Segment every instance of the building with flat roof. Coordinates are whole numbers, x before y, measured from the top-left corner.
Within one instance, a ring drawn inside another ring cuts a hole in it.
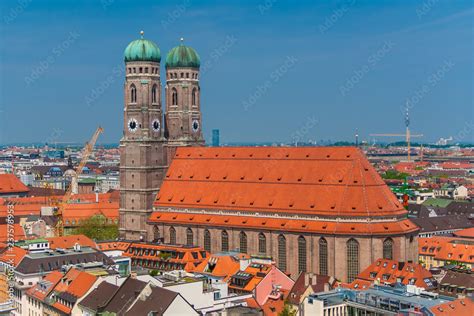
[[[445,305],[453,305],[452,314],[447,313],[442,315],[453,315],[455,311],[455,303],[458,307],[455,315],[466,315],[474,309],[474,304],[468,297],[458,304],[454,298],[424,291],[414,286],[406,286],[398,285],[394,287],[373,285],[374,286],[364,290],[345,289],[341,288],[331,291],[318,293],[310,295],[305,299],[303,307],[302,315],[360,315],[358,313],[374,315],[437,315],[438,308]]]

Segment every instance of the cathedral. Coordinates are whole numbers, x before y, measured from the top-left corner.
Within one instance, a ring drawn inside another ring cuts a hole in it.
[[[237,251],[274,260],[280,269],[290,274],[294,279],[304,271],[333,276],[342,281],[352,281],[360,271],[380,257],[402,261],[416,261],[418,227],[409,220],[405,210],[360,150],[354,147],[205,147],[202,135],[199,78],[200,59],[196,51],[182,43],[170,51],[166,57],[165,112],[162,111],[160,68],[161,57],[159,48],[152,42],[142,38],[130,43],[125,51],[126,76],[125,83],[124,134],[120,143],[121,155],[120,233],[122,238],[172,244],[197,245],[212,253]]]

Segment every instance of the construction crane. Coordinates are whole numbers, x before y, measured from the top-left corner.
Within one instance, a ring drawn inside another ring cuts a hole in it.
[[[71,182],[68,188],[59,205],[55,213],[57,218],[57,222],[55,228],[55,232],[56,236],[64,236],[64,230],[63,213],[64,209],[72,194],[72,188],[73,186]],[[82,158],[75,172],[77,178],[81,174],[86,163],[89,157],[92,152],[96,142],[100,134],[103,133],[103,128],[99,126],[88,143],[86,145],[84,148]]]
[[[410,125],[409,112],[408,102],[407,101],[405,116],[405,122],[406,130],[405,134],[370,134],[370,136],[383,137],[405,137],[407,145],[407,160],[410,161],[411,159],[411,138],[417,137],[421,137],[424,135],[422,134],[411,134],[409,126]]]

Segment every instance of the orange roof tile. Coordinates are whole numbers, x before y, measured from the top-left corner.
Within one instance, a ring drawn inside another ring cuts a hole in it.
[[[438,260],[449,261],[454,261],[472,264],[474,263],[474,243],[471,239],[465,238],[437,236],[426,238],[418,238],[418,245],[419,255],[431,256]]]
[[[397,221],[379,223],[375,222],[343,222],[297,219],[273,218],[243,216],[231,215],[217,215],[177,213],[169,212],[154,211],[148,221],[155,222],[171,224],[196,225],[196,224],[214,227],[235,227],[275,230],[281,230],[298,232],[303,231],[307,232],[322,233],[365,235],[369,234],[390,235],[417,231],[418,227],[408,219]]]
[[[0,174],[0,194],[19,193],[25,193],[29,191],[28,187],[23,184],[15,175],[11,174]]]
[[[132,243],[119,241],[113,241],[111,242],[100,242],[97,244],[99,249],[99,250],[103,251],[116,250],[126,251],[130,245]]]
[[[469,163],[463,162],[451,162],[447,161],[449,162],[443,162],[440,166],[444,169],[470,169],[474,168],[474,165]]]
[[[71,196],[70,203],[65,206],[65,214],[68,215],[74,214],[79,210],[87,216],[102,214],[107,217],[118,218],[118,201],[116,197],[117,193],[105,193],[103,194],[99,194],[99,203],[95,203],[96,199],[95,194],[79,194]],[[52,196],[42,197],[0,198],[0,217],[7,216],[7,204],[13,204],[15,215],[19,216],[32,215],[40,215],[41,209],[42,207],[56,205],[61,202],[62,196]],[[87,211],[92,212],[87,215]]]
[[[222,277],[232,275],[237,272],[240,268],[240,264],[239,260],[234,257],[236,256],[230,255],[212,255],[195,268],[194,272],[208,273],[215,276]]]
[[[27,290],[26,294],[32,297],[39,299],[40,301],[44,301],[45,299],[54,288],[64,275],[58,271],[52,271],[45,276],[34,286]]]
[[[349,284],[342,283],[341,286],[341,287],[350,288],[356,290],[361,290],[368,289],[371,285],[373,282],[361,279],[355,279],[354,281]]]
[[[72,310],[72,309],[58,302],[54,302],[52,306],[59,310],[67,315],[70,315]]]
[[[110,220],[118,220],[119,214],[119,202],[100,202],[98,203],[87,203],[67,204],[63,212],[63,218],[67,227],[73,220],[77,225],[79,220],[84,220],[97,215],[101,215]]]
[[[28,252],[25,250],[21,248],[16,246],[12,247],[7,247],[4,243],[3,245],[3,249],[0,250],[0,261],[12,266],[16,267],[21,261]]]
[[[47,238],[50,244],[50,248],[53,249],[62,248],[64,249],[73,248],[76,243],[80,245],[81,246],[87,246],[93,248],[97,248],[97,244],[92,240],[88,237],[84,235],[66,235],[68,236],[56,237],[51,237]]]
[[[463,299],[457,299],[453,301],[444,303],[430,308],[431,312],[436,316],[472,316],[474,309],[474,302],[469,298],[465,298]]]
[[[469,238],[474,238],[474,227],[470,227],[472,228],[469,228],[461,230],[454,232],[454,235],[458,237]]]
[[[25,231],[21,225],[17,223],[13,224],[13,233],[11,236],[9,233],[9,224],[0,224],[0,242],[6,242],[12,239],[13,237],[14,241],[17,241],[26,239]]]
[[[246,273],[251,275],[251,279],[247,282],[243,288],[234,284],[231,281],[229,284],[229,288],[234,289],[240,290],[244,291],[248,293],[252,292],[259,283],[264,279],[266,275],[272,271],[273,265],[271,264],[250,264],[244,271],[238,270],[232,274],[229,274],[227,280],[232,280],[230,279],[234,276],[242,273]]]
[[[288,291],[282,290],[281,291],[281,295],[283,296],[283,300],[282,298],[276,299],[269,298],[261,307],[263,311],[265,316],[274,316],[281,315],[279,314],[283,311],[285,304],[285,299],[288,295]]]
[[[247,304],[247,306],[252,308],[259,309],[260,311],[261,307],[257,302],[254,297],[251,298],[245,299],[245,301]]]
[[[384,259],[378,259],[358,275],[356,280],[354,280],[350,286],[352,288],[358,288],[354,285],[361,282],[358,281],[368,281],[372,282],[378,280],[383,284],[385,283],[394,284],[400,280],[401,283],[406,285],[411,284],[428,289],[433,288],[435,284],[432,274],[420,264],[400,262],[394,260]],[[361,285],[368,285],[362,282]]]
[[[286,212],[327,216],[390,216],[407,214],[404,209],[359,149],[349,147],[180,147],[177,151],[166,176],[154,206],[166,208],[171,207],[193,209],[244,210],[263,212]]]
[[[65,292],[74,296],[77,298],[80,298],[86,294],[96,281],[97,277],[86,272],[80,271],[72,267],[59,281],[54,288],[53,292]],[[71,312],[70,308],[62,304],[58,301],[53,304],[54,307],[68,314]]]
[[[131,243],[126,252],[122,254],[132,258],[132,265],[136,265],[147,266],[153,268],[155,264],[165,264],[173,266],[177,266],[179,265],[184,266],[184,270],[189,272],[194,271],[196,267],[210,255],[200,247],[175,245],[159,244]],[[164,253],[175,254],[172,256],[161,257]]]

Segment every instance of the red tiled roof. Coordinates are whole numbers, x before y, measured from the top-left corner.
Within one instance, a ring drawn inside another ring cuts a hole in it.
[[[67,204],[63,212],[63,218],[67,227],[74,219],[77,224],[79,220],[84,220],[96,215],[102,215],[106,218],[110,220],[116,220],[119,216],[118,212],[119,208],[119,202],[100,202],[98,203],[87,203]]]
[[[281,290],[280,295],[283,296],[276,299],[277,298],[269,298],[261,307],[263,310],[265,316],[278,316],[283,311],[285,304],[285,299],[287,298],[289,291],[287,290]]]
[[[474,309],[474,302],[469,298],[465,298],[463,299],[457,299],[453,301],[444,303],[430,308],[431,312],[436,316],[472,316]]]
[[[99,203],[96,203],[96,198],[95,194],[81,194],[73,195],[70,200],[70,203],[66,205],[65,212],[65,217],[78,212],[86,214],[84,216],[90,216],[100,214],[113,219],[118,218],[118,200],[115,192],[99,194]],[[14,214],[18,216],[35,215],[40,215],[41,208],[45,206],[53,206],[51,205],[61,203],[62,196],[52,196],[46,197],[43,196],[39,197],[2,198],[0,198],[0,217],[7,215],[7,204],[9,203],[13,204]],[[73,215],[71,218],[77,219]],[[89,215],[85,212],[90,212]]]
[[[245,216],[223,215],[191,214],[154,211],[148,220],[151,222],[155,222],[173,224],[194,225],[198,224],[213,227],[236,227],[262,229],[291,231],[298,232],[303,231],[317,233],[351,234],[358,235],[374,234],[383,235],[391,235],[417,231],[418,227],[409,220],[405,219],[400,221],[378,223],[376,222],[339,222],[299,219],[270,218]]]
[[[371,286],[373,282],[361,279],[355,279],[354,281],[349,284],[341,284],[342,287],[349,288],[356,290],[363,290],[367,289]]]
[[[11,174],[0,174],[0,194],[19,193],[25,193],[29,191],[28,187],[23,184],[15,175]]]
[[[80,246],[87,246],[93,248],[97,248],[97,246],[95,242],[88,237],[84,235],[67,235],[69,236],[55,237],[51,237],[47,238],[50,244],[50,248],[53,249],[62,248],[64,249],[73,248],[77,242]]]
[[[25,250],[19,247],[14,246],[14,247],[9,248],[6,244],[2,244],[2,248],[0,251],[0,261],[12,266],[16,267],[21,261],[28,252]]]
[[[58,271],[53,271],[48,274],[34,286],[27,290],[26,294],[30,296],[40,300],[40,301],[44,301],[45,299],[54,288],[64,275]],[[43,284],[46,287],[42,287]]]
[[[80,298],[86,294],[96,281],[97,277],[86,272],[80,271],[72,267],[61,279],[54,288],[53,292],[65,292],[70,294],[76,297],[76,298]],[[69,307],[65,306],[59,302],[56,302],[52,305],[56,308],[68,314],[72,311]]]
[[[207,259],[197,266],[193,272],[197,272],[208,273],[220,277],[224,277],[232,275],[237,272],[240,268],[240,264],[239,260],[232,255],[211,255]]]
[[[469,163],[463,162],[443,162],[440,166],[444,169],[472,169],[474,165]]]
[[[121,242],[123,241],[117,242],[118,241],[114,241],[112,242],[100,242],[97,244],[99,249],[99,250],[103,251],[116,250],[126,251],[130,245],[132,243],[126,242]]]
[[[457,231],[453,233],[454,235],[458,237],[469,238],[474,238],[474,227],[470,227],[472,228],[469,228]]]
[[[185,267],[183,269],[189,272],[193,271],[202,262],[210,255],[200,247],[186,246],[161,244],[131,243],[126,252],[123,252],[123,256],[127,256],[132,258],[132,265],[140,265],[146,267],[154,268],[156,264],[166,264],[170,266],[176,266],[181,265]],[[161,255],[167,253],[174,253],[176,256],[167,257],[169,256],[163,257]]]
[[[155,203],[155,207],[169,207],[195,209],[219,209],[266,212],[286,212],[327,216],[393,216],[407,214],[405,210],[359,149],[351,147],[180,147],[177,151],[166,176]]]
[[[229,289],[233,289],[240,290],[244,291],[248,293],[252,292],[259,283],[266,277],[268,273],[272,272],[272,269],[277,268],[270,264],[258,264],[253,267],[251,263],[246,269],[242,271],[251,275],[251,279],[245,285],[243,288],[234,284],[231,281],[229,284]],[[227,280],[229,280],[233,275],[238,274],[240,270],[239,270],[232,274],[229,274]]]
[[[474,263],[474,244],[471,239],[466,239],[455,237],[434,236],[427,238],[418,238],[418,249],[419,255],[432,256],[437,260],[450,261],[454,261],[472,264]]]
[[[26,239],[25,231],[21,225],[17,223],[13,224],[13,234],[8,234],[12,232],[8,230],[10,229],[9,224],[0,224],[0,242],[6,242],[12,238],[16,241],[22,240]]]
[[[427,269],[423,268],[420,264],[400,262],[394,260],[384,259],[378,259],[358,275],[356,280],[353,281],[349,287],[354,288],[361,289],[360,285],[367,285],[367,283],[360,281],[368,281],[369,283],[378,280],[383,284],[385,283],[394,284],[401,279],[401,283],[406,285],[411,284],[428,289],[432,288],[434,286],[432,274]],[[428,279],[432,282],[428,284],[424,281]],[[355,284],[360,284],[356,288]]]

